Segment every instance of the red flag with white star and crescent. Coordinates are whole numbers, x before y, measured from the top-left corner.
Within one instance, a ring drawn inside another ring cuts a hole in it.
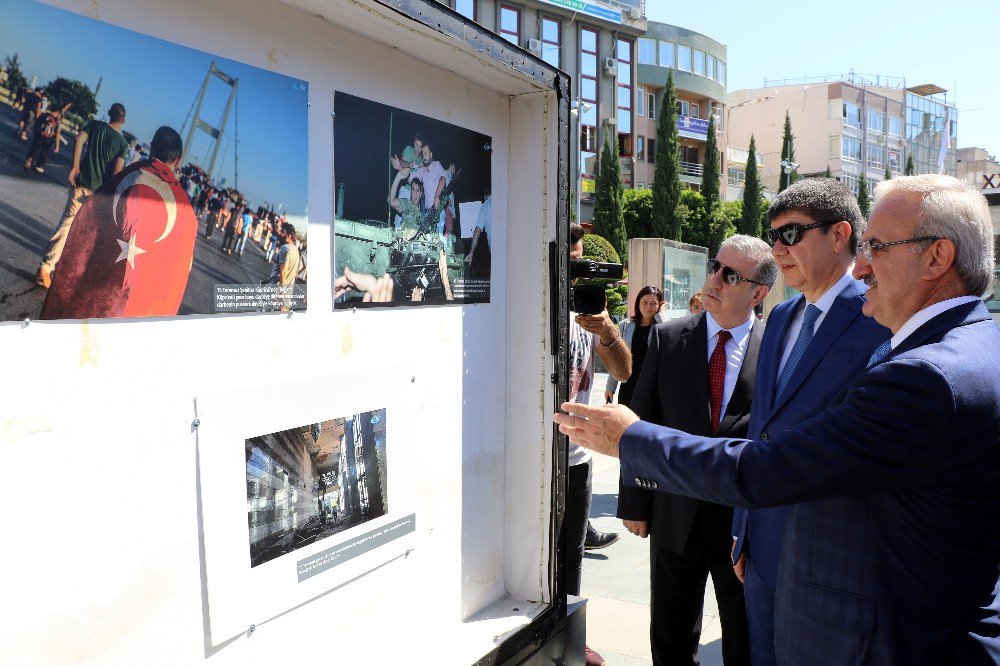
[[[197,222],[190,201],[169,167],[156,159],[137,163],[116,174],[84,202],[70,228],[62,255],[57,264],[41,314],[41,319],[66,319],[158,316],[176,315],[183,297],[193,259]]]

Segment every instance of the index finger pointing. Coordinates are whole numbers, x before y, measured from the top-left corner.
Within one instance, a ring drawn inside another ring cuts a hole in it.
[[[586,418],[593,418],[602,413],[603,409],[600,407],[592,406],[574,402],[564,402],[561,406],[562,411],[567,413]]]

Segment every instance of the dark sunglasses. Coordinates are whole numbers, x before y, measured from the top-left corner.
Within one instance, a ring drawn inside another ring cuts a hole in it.
[[[811,229],[823,227],[835,224],[844,220],[837,219],[833,220],[827,220],[805,225],[795,223],[784,225],[776,229],[767,229],[767,235],[772,246],[779,240],[786,246],[791,246],[799,243],[802,239],[804,231]]]
[[[735,286],[741,281],[743,281],[762,286],[767,286],[760,282],[742,277],[736,270],[723,264],[713,257],[707,261],[707,271],[709,275],[713,275],[721,269],[722,271],[722,279],[731,286]]]

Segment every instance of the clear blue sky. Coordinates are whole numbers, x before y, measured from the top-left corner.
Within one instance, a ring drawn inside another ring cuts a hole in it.
[[[215,178],[225,177],[227,186],[233,186],[235,161],[232,138],[239,132],[239,188],[254,206],[268,202],[295,216],[307,213],[307,87],[303,82],[261,69],[150,37],[28,0],[0,0],[0,60],[16,52],[29,82],[36,75],[40,86],[59,76],[82,81],[94,89],[103,76],[97,98],[100,118],[107,120],[107,110],[113,102],[122,102],[128,111],[124,128],[147,144],[158,127],[166,124],[180,131],[212,61],[229,76],[238,77],[238,129],[236,109],[231,112],[216,165]],[[200,115],[207,123],[217,126],[231,88],[213,77]],[[201,164],[210,142],[207,134],[199,132],[188,158]],[[181,134],[187,139],[187,126]]]
[[[763,87],[763,80],[855,72],[905,78],[907,86],[932,82],[948,90],[948,99],[958,104],[958,147],[978,146],[995,155],[1000,153],[1000,83],[995,34],[1000,21],[1000,7],[995,0],[976,2],[933,2],[926,0],[887,2],[844,0],[837,2],[775,2],[722,0],[715,3],[679,2],[672,0],[645,0],[648,19],[683,27],[706,35],[728,46],[728,90]]]

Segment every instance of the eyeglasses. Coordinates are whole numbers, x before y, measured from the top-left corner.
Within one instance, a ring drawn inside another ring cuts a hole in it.
[[[873,257],[876,252],[889,247],[918,242],[930,242],[942,239],[939,237],[923,236],[925,237],[916,237],[897,241],[880,243],[868,241],[862,241],[859,245],[860,252],[868,262],[871,262]]]
[[[834,220],[827,220],[804,225],[795,223],[784,225],[776,229],[767,229],[767,235],[772,247],[779,240],[786,246],[791,246],[799,243],[802,239],[804,231],[811,229],[823,227],[838,223],[843,220],[838,219]]]
[[[744,281],[750,283],[762,286],[767,286],[760,282],[742,277],[735,269],[724,265],[715,258],[707,260],[707,271],[709,275],[713,275],[721,269],[722,271],[722,279],[731,286],[736,286],[740,281]]]

